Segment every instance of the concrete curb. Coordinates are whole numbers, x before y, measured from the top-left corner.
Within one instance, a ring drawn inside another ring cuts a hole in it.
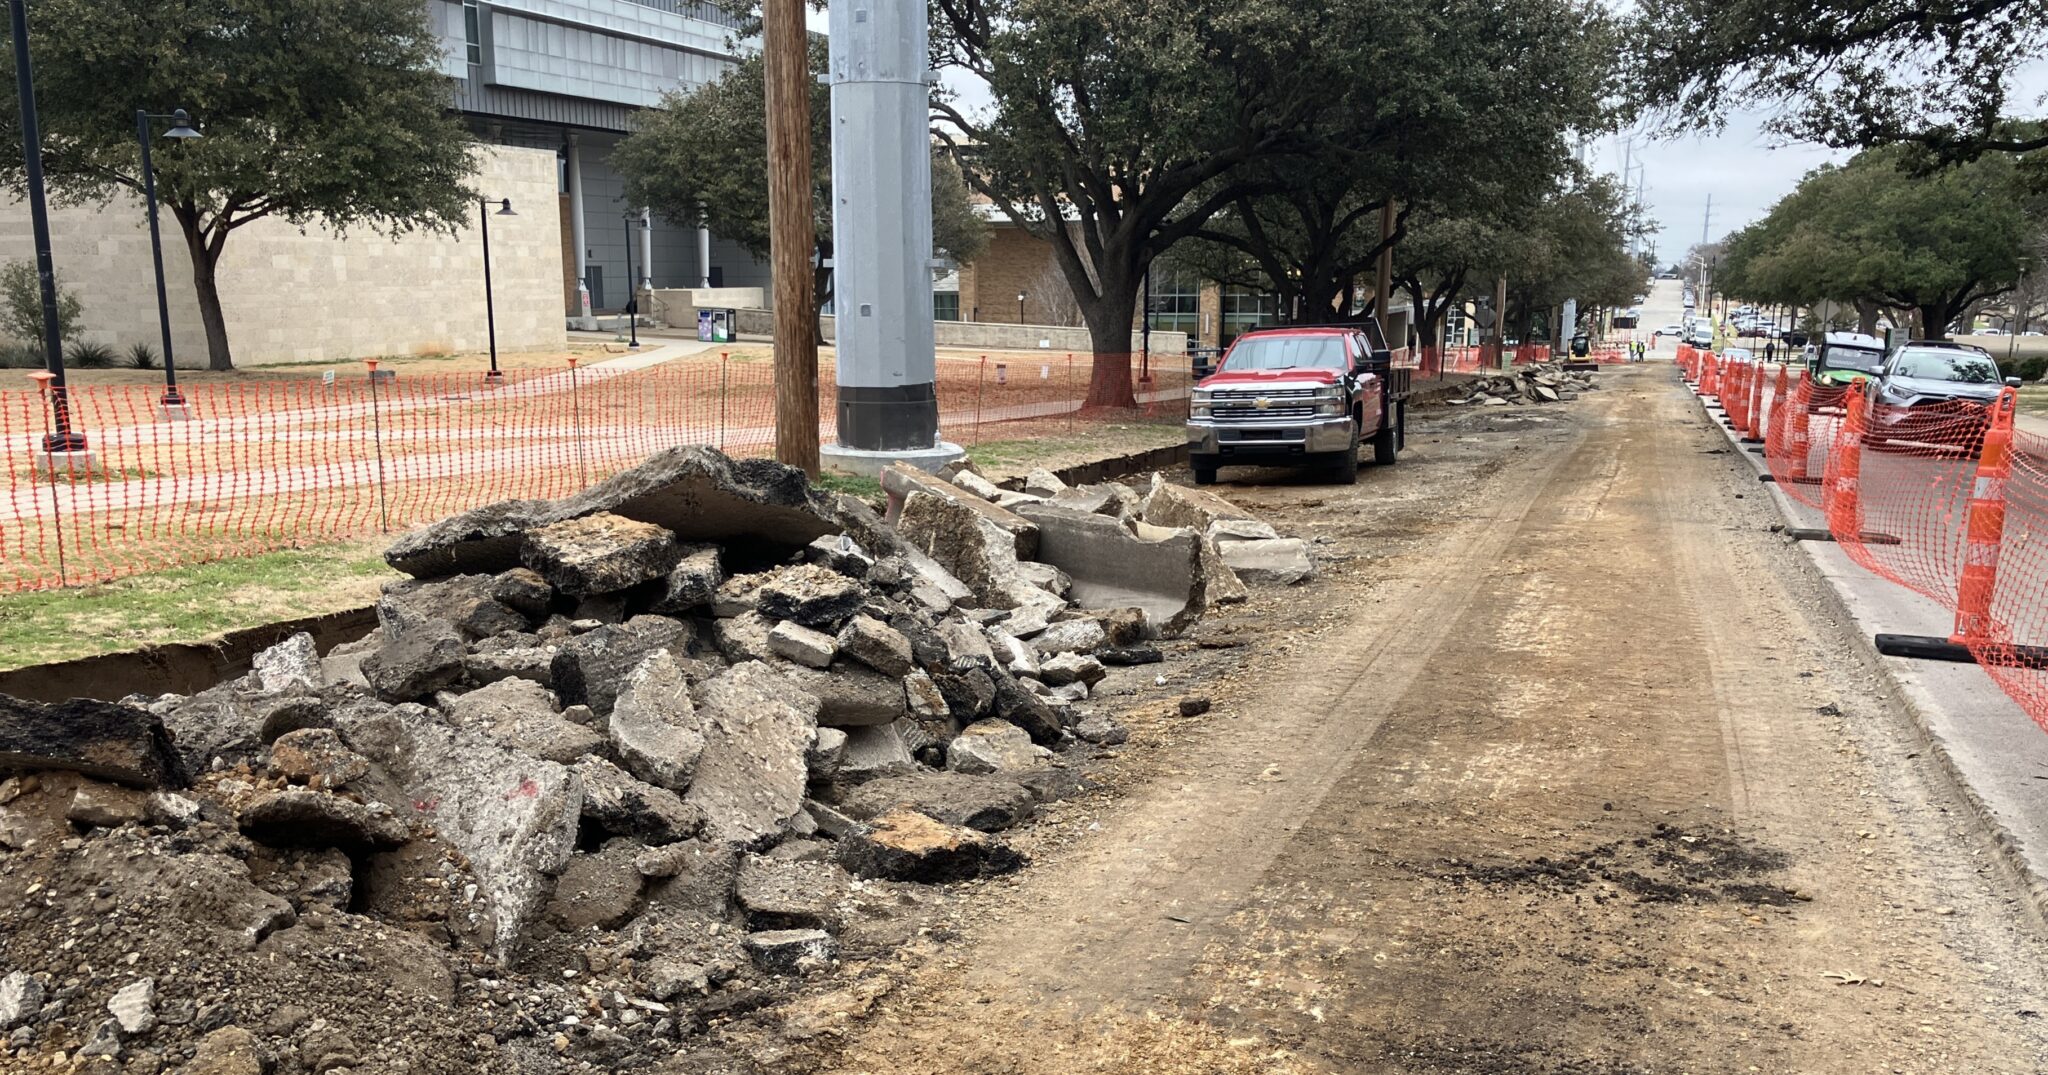
[[[1903,630],[1900,624],[1872,625],[1845,583],[1822,562],[1823,549],[1830,543],[1794,541],[1800,548],[1802,560],[1831,614],[1852,627],[1852,644],[1865,665],[1877,671],[1884,694],[1912,717],[1908,730],[1918,746],[1939,764],[1939,772],[1996,848],[1999,860],[2026,893],[2037,917],[2048,922],[2048,866],[2011,827],[1995,804],[1981,791],[1955,745],[1939,728],[1942,701],[1921,684],[1902,677],[1900,666],[1877,651],[1873,637],[1878,630]],[[1695,396],[1708,428],[1717,430],[1728,440],[1734,460],[1754,475],[1770,473],[1765,457],[1745,451],[1737,435],[1720,419],[1718,409]],[[1790,498],[1775,482],[1758,481],[1789,528],[1799,523],[1801,513],[1813,510]],[[1971,668],[1995,692],[1997,688],[1983,672]],[[1871,575],[1872,581],[1894,585]]]

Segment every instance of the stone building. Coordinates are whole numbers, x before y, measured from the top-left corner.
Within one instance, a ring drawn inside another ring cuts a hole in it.
[[[623,181],[607,160],[640,109],[657,104],[664,92],[702,86],[736,63],[734,19],[708,4],[682,0],[421,0],[444,46],[441,69],[450,79],[450,102],[482,142],[476,187],[490,199],[510,199],[515,215],[491,218],[492,276],[499,347],[506,350],[560,348],[569,323],[622,307],[629,297],[628,253],[643,288],[764,287],[767,269],[743,249],[705,231],[654,220],[623,202]],[[413,233],[393,240],[358,229],[345,236],[268,219],[235,231],[217,270],[230,339],[239,365],[284,361],[333,361],[382,355],[474,350],[486,346],[481,238],[473,228],[451,237]],[[159,340],[146,223],[138,200],[120,197],[102,206],[52,209],[53,254],[59,278],[83,300],[84,339],[123,348]],[[173,338],[183,366],[202,363],[205,349],[187,254],[173,232],[166,235],[165,262]],[[25,202],[0,203],[0,262],[33,257]]]

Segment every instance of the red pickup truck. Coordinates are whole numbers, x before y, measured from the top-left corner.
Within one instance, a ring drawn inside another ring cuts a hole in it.
[[[1337,483],[1355,483],[1361,443],[1370,440],[1377,465],[1393,465],[1405,439],[1405,420],[1413,367],[1386,346],[1378,324],[1370,318],[1362,323],[1261,329],[1237,337],[1216,368],[1193,388],[1187,429],[1191,466],[1196,484],[1212,484],[1220,467],[1230,465],[1322,467]]]

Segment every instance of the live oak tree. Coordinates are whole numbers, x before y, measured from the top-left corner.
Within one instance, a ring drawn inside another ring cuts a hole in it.
[[[189,253],[212,369],[232,369],[232,354],[215,274],[231,232],[266,217],[342,230],[360,227],[393,236],[418,229],[453,230],[474,217],[472,139],[449,111],[449,82],[438,70],[443,50],[418,0],[152,0],[146,3],[108,3],[103,0],[36,0],[30,5],[31,45],[49,188],[55,201],[92,205],[142,187],[133,113],[188,108],[205,137],[154,149],[158,196]],[[0,59],[0,139],[18,145],[19,122],[10,52]],[[18,154],[0,154],[0,180],[22,187],[24,166]]]
[[[1047,240],[1088,327],[1095,355],[1087,406],[1134,407],[1128,356],[1139,288],[1150,262],[1259,182],[1234,175],[1245,163],[1303,147],[1302,123],[1343,86],[1344,61],[1372,29],[1327,5],[1304,6],[1275,0],[1195,0],[1169,5],[1137,0],[932,0],[933,40],[937,65],[958,68],[987,84],[994,105],[978,112],[942,95],[934,103],[936,129],[961,153],[968,181],[1010,219]]]
[[[1924,337],[1943,338],[1950,322],[1983,301],[2004,294],[2019,277],[2030,233],[2029,188],[2013,153],[1985,153],[1970,163],[1929,173],[1910,166],[1906,149],[1867,150],[1842,166],[1814,170],[1762,220],[1731,237],[1728,259],[1735,279],[1722,278],[1747,296],[1809,304],[1823,299],[1859,306],[1866,332],[1879,306],[1912,312]]]
[[[666,220],[688,227],[703,226],[765,260],[770,251],[763,62],[756,54],[693,92],[668,94],[660,106],[642,114],[640,128],[621,142],[610,159],[625,178],[627,204],[647,206]],[[960,262],[970,261],[988,246],[989,226],[974,212],[966,184],[952,155],[941,150],[934,154],[932,177],[934,244],[939,252]],[[832,257],[831,119],[829,86],[813,81],[811,110],[814,220],[821,258]],[[816,271],[815,292],[820,308],[831,299],[831,272],[821,265]],[[810,59],[814,74],[826,71],[824,43],[813,42]]]
[[[1384,248],[1400,250],[1418,209],[1440,222],[1463,213],[1497,224],[1529,210],[1557,186],[1577,138],[1611,122],[1616,84],[1612,21],[1598,10],[1562,0],[1455,0],[1427,6],[1376,0],[1348,0],[1344,14],[1371,28],[1346,59],[1346,76],[1323,94],[1322,106],[1303,127],[1314,139],[1304,152],[1262,158],[1242,171],[1243,195],[1196,232],[1198,242],[1175,255],[1221,280],[1271,292],[1290,321],[1320,322],[1342,317],[1371,294],[1370,278]],[[1419,291],[1423,275],[1431,277],[1436,311],[1418,324],[1428,339],[1458,283],[1445,290],[1443,275],[1411,269],[1403,281]],[[1393,233],[1382,237],[1383,206],[1391,199],[1396,207]]]
[[[1639,99],[1652,107],[1669,107],[1711,124],[1730,107],[1765,107],[1778,110],[1772,124],[1786,134],[1844,148],[1906,142],[1932,150],[1943,159],[1964,159],[1989,151],[2024,151],[2048,147],[2048,129],[2013,130],[2001,121],[2021,89],[2017,81],[2048,40],[2048,8],[2035,0],[1640,0],[1634,39],[1641,50],[1633,67]]]

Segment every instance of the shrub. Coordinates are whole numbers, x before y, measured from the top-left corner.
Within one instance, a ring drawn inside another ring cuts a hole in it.
[[[148,343],[138,342],[130,347],[126,353],[126,358],[132,367],[138,369],[154,369],[157,365],[157,356],[152,346]]]
[[[15,260],[0,268],[0,328],[5,334],[21,340],[40,341],[45,337],[38,273],[31,261]],[[59,338],[68,341],[78,333],[82,305],[75,292],[63,287],[59,280],[57,309]]]
[[[42,367],[45,363],[41,350],[33,345],[14,342],[0,343],[0,368],[17,369],[30,369]]]
[[[83,369],[97,369],[113,367],[117,358],[116,352],[108,345],[96,342],[83,342],[66,347],[64,354],[67,366]]]
[[[2048,376],[2048,356],[2034,356],[2018,359],[2004,372],[2009,376],[2017,376],[2025,382],[2033,382],[2042,380]]]

